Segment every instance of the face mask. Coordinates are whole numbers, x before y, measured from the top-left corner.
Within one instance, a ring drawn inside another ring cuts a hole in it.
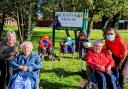
[[[115,39],[115,35],[107,35],[107,39],[110,41],[114,41]]]

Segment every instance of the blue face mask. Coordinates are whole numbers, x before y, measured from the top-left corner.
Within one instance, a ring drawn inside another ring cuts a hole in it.
[[[110,41],[114,41],[115,39],[115,35],[107,35],[107,39]]]

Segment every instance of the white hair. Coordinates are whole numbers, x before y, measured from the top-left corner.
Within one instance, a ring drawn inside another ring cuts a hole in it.
[[[21,45],[22,51],[23,49],[23,48],[26,44],[29,45],[29,46],[32,52],[33,48],[32,42],[28,41],[24,41]]]
[[[93,46],[99,44],[99,43],[102,44],[104,43],[99,39],[95,39],[93,42]]]

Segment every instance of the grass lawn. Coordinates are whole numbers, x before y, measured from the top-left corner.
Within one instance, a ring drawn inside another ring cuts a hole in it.
[[[45,89],[83,89],[80,86],[81,83],[83,79],[82,78],[80,74],[81,74],[81,69],[82,61],[77,59],[77,52],[75,56],[76,59],[73,62],[72,59],[69,54],[66,54],[64,58],[63,58],[61,62],[59,61],[43,61],[43,67],[41,71],[40,82],[40,86],[44,87],[42,88]],[[51,39],[52,35],[52,29],[50,28],[38,28],[40,27],[36,28],[35,27],[34,32],[32,38],[32,42],[34,43],[34,47],[35,47],[34,51],[37,52],[36,49],[37,51],[38,42],[39,38],[45,34],[48,34],[50,37]],[[65,37],[66,36],[65,31],[61,30],[57,30],[56,32],[55,47],[55,52],[58,56],[59,49],[58,51],[59,40]],[[90,39],[91,41],[97,38],[102,39],[102,31],[100,30],[94,30],[91,32]],[[120,34],[125,37],[125,38],[128,42],[128,32],[125,30],[121,30],[123,31],[119,31]],[[75,39],[74,38],[74,34],[73,33],[75,32],[71,31],[70,32],[71,38]]]
[[[73,62],[72,59],[70,56],[70,54],[66,54],[62,61],[43,61],[43,68],[41,69],[40,76],[40,86],[44,89],[82,89],[82,87],[80,87],[80,85],[83,79],[82,80],[81,73],[81,67],[82,63],[81,59],[77,59],[77,52],[75,55],[75,59]],[[34,30],[32,38],[31,42],[32,40],[34,47],[34,52],[38,53],[37,52],[38,46],[38,42],[40,38],[41,37],[45,34],[49,35],[51,39],[52,35],[52,29],[50,28],[46,28],[36,27]],[[55,47],[55,52],[57,56],[59,52],[59,40],[65,37],[66,36],[65,31],[61,30],[57,30],[56,32]],[[98,38],[102,39],[102,31],[100,30],[94,30],[91,32],[90,39],[91,41],[95,39],[96,38]],[[128,41],[128,31],[124,30],[120,30],[119,33],[123,36],[124,36],[127,41]],[[74,38],[74,32],[72,31],[70,31],[71,38],[75,39]],[[126,89],[128,89],[127,87]]]

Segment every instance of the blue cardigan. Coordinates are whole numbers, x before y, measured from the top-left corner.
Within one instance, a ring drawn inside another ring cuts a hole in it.
[[[32,52],[33,53],[29,54],[31,55],[26,58],[24,54],[22,53],[18,55],[15,59],[10,62],[10,65],[15,71],[10,80],[10,82],[9,86],[11,86],[11,85],[17,76],[18,75],[29,78],[31,80],[33,89],[36,89],[33,87],[36,87],[39,76],[38,74],[38,70],[42,68],[42,62],[38,55],[37,55]],[[28,67],[28,71],[24,72],[24,71],[19,70],[19,66],[27,66]]]

